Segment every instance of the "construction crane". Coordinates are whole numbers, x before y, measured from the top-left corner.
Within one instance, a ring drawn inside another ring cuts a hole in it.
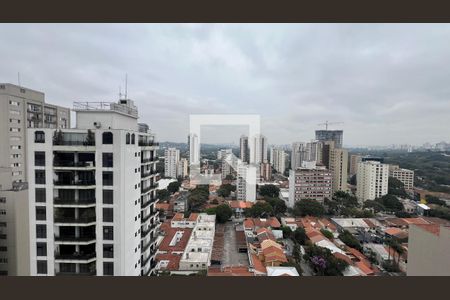
[[[321,123],[317,125],[320,125],[318,126],[325,125],[325,130],[328,130],[328,126],[330,125],[343,124],[345,123],[341,122],[331,122],[325,121],[325,123]]]

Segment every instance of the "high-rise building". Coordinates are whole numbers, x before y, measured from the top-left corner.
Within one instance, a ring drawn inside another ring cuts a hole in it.
[[[246,201],[255,202],[256,200],[256,173],[255,167],[242,162],[238,162],[237,165],[236,191],[236,196],[237,200],[242,200]]]
[[[188,160],[185,158],[181,158],[178,163],[177,166],[177,178],[179,177],[184,178],[189,175],[188,170]]]
[[[239,157],[242,161],[243,162],[249,163],[250,161],[249,144],[248,137],[244,135],[241,135],[240,140],[240,155]]]
[[[197,134],[190,134],[188,137],[189,160],[189,163],[192,165],[200,165],[200,158],[199,153],[200,155],[199,147],[200,147],[198,138]]]
[[[350,176],[356,175],[358,166],[358,163],[362,161],[362,156],[357,154],[351,154],[350,157],[349,175]]]
[[[311,141],[306,144],[306,150],[305,152],[306,156],[305,161],[315,161],[319,164],[323,163],[322,162],[322,149],[323,145],[324,144],[319,141]]]
[[[347,184],[348,174],[347,170],[348,166],[348,152],[346,149],[339,148],[330,150],[329,169],[331,171],[333,178],[333,194],[337,191],[348,191]]]
[[[272,167],[270,163],[266,161],[260,164],[260,176],[263,181],[270,181],[272,178]]]
[[[0,275],[29,275],[28,234],[29,227],[27,177],[26,169],[27,165],[26,153],[27,149],[27,128],[70,128],[70,109],[50,104],[45,102],[45,94],[41,92],[8,83],[0,83],[0,218]]]
[[[267,138],[260,134],[253,137],[253,143],[254,147],[253,148],[253,152],[250,156],[250,163],[260,164],[268,159],[267,154]]]
[[[218,160],[222,160],[224,156],[226,156],[228,154],[232,154],[232,149],[222,149],[217,152],[217,158]]]
[[[178,178],[177,177],[178,164],[180,159],[180,153],[179,149],[173,148],[167,148],[169,149],[165,149],[164,154],[165,157],[164,162],[164,172],[166,177],[174,178]]]
[[[322,203],[326,198],[331,199],[332,195],[332,173],[324,166],[312,166],[310,167],[302,167],[295,170],[290,170],[289,177],[289,207],[293,207],[296,202],[305,199],[309,199],[318,201]],[[302,165],[306,166],[307,164]]]
[[[414,171],[412,170],[400,168],[398,165],[394,165],[390,164],[389,167],[389,176],[397,179],[403,183],[404,184],[404,188],[409,191],[412,191],[414,187]]]
[[[305,151],[306,146],[305,143],[299,142],[295,142],[292,144],[291,161],[291,169],[294,170],[297,168],[301,167],[302,163],[306,158],[306,149]]]
[[[367,160],[358,163],[357,178],[357,188],[356,195],[359,201],[363,202],[367,200],[373,200],[387,194],[388,192],[388,180],[389,172],[387,164],[383,164],[378,161]]]
[[[315,133],[315,139],[319,141],[334,141],[335,147],[336,148],[342,148],[343,146],[343,130],[316,130]]]
[[[31,275],[100,275],[145,276],[154,274],[156,265],[155,257],[157,249],[156,241],[159,224],[159,216],[155,206],[158,201],[156,197],[157,177],[156,169],[158,144],[155,140],[154,134],[142,131],[142,127],[137,124],[138,112],[131,100],[120,99],[118,103],[73,103],[78,125],[73,129],[28,129],[27,169],[29,181],[30,257]]]
[[[283,174],[286,169],[286,155],[285,151],[280,148],[274,148],[272,147],[270,151],[271,155],[270,154],[271,160],[271,162],[274,168],[278,173],[282,173]]]

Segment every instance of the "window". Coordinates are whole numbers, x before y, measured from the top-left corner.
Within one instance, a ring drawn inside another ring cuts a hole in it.
[[[113,153],[103,153],[103,167],[113,167]]]
[[[0,252],[6,252],[7,251],[7,247],[5,246],[0,246]]]
[[[7,223],[5,222],[0,222],[0,228],[2,228],[3,226],[3,228],[7,227]]]
[[[6,210],[2,209],[0,209],[0,215],[6,215]]]
[[[47,244],[42,242],[38,242],[36,245],[36,250],[37,256],[47,256]]]
[[[113,252],[113,245],[111,244],[104,244],[103,247],[103,258],[112,258],[114,257]]]
[[[46,183],[45,176],[45,170],[35,170],[35,183],[38,184],[44,184]]]
[[[132,134],[131,137],[131,144],[135,144],[135,134]]]
[[[103,275],[114,275],[114,267],[113,262],[104,262],[103,265]]]
[[[103,239],[106,240],[113,240],[113,226],[103,226]]]
[[[103,172],[103,185],[106,186],[112,186],[113,184],[113,172],[110,171],[106,172],[107,171]]]
[[[47,274],[47,261],[43,260],[38,260],[37,263],[37,274]]]
[[[45,143],[45,133],[42,131],[35,131],[35,143]]]
[[[103,222],[113,222],[113,208],[103,208]]]
[[[36,151],[34,157],[35,155],[35,166],[45,166],[45,152],[41,151]]]
[[[37,206],[36,209],[36,220],[45,221],[46,219],[46,207],[44,206]]]
[[[102,140],[103,144],[113,144],[113,134],[110,132],[104,132],[102,135]]]
[[[113,190],[103,190],[103,203],[106,204],[113,204]]]
[[[126,136],[126,144],[130,144],[130,133],[127,133]]]
[[[35,202],[46,202],[46,189],[44,188],[36,188],[35,191]]]
[[[36,237],[39,238],[47,238],[47,234],[46,225],[41,224],[37,224],[36,227]]]
[[[0,197],[0,203],[6,203],[6,197]]]

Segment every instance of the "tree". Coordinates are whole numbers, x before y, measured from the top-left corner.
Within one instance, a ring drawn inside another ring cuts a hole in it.
[[[178,192],[181,185],[182,184],[178,181],[173,182],[169,183],[168,188],[167,186],[167,190],[171,193],[169,194],[175,194],[173,193]]]
[[[245,212],[245,216],[250,217],[257,217],[272,216],[273,214],[273,209],[271,205],[267,202],[256,202],[251,208],[245,209],[244,214]]]
[[[326,238],[330,239],[330,240],[334,238],[333,233],[328,230],[324,228],[323,227],[320,231]]]
[[[236,190],[236,186],[229,184],[222,184],[218,190],[217,192],[219,196],[223,197],[225,198],[230,196],[231,192]]]
[[[285,213],[287,209],[286,202],[279,198],[274,198],[266,197],[265,200],[267,202],[271,205],[273,209],[273,213],[276,215],[280,215]]]
[[[95,145],[95,135],[93,131],[89,129],[88,129],[86,138],[85,142],[85,146],[90,146]]]
[[[364,250],[363,249],[360,243],[349,231],[345,230],[340,234],[339,235],[339,239],[349,247],[354,248],[360,251]]]
[[[446,202],[437,197],[430,195],[425,195],[425,199],[428,205],[429,204],[436,204],[442,206],[446,206]]]
[[[313,269],[318,275],[333,276],[342,276],[342,272],[347,268],[348,264],[346,261],[337,258],[333,255],[329,249],[320,247],[315,245],[310,245],[312,246],[306,248],[305,258]]]
[[[159,200],[165,200],[169,198],[170,196],[170,194],[167,189],[156,190],[156,195]]]
[[[195,189],[191,190],[191,192],[188,198],[188,202],[190,207],[192,211],[197,212],[199,212],[201,209],[206,203],[208,199],[209,195],[209,189],[208,185],[204,186],[200,185],[195,188]]]
[[[301,200],[295,203],[294,207],[293,212],[295,216],[321,216],[325,213],[325,209],[322,204],[321,205],[318,201],[311,199],[301,199]]]
[[[277,186],[269,184],[270,185],[265,185],[261,186],[259,190],[259,194],[262,196],[266,196],[272,198],[280,197],[279,196],[280,189]]]
[[[230,174],[226,176],[225,179],[226,180],[234,180],[234,179],[233,175]]]
[[[215,209],[216,219],[218,223],[224,223],[228,221],[231,217],[233,213],[232,209],[226,204],[222,204],[215,207]]]
[[[304,228],[300,227],[297,227],[293,234],[294,240],[297,243],[301,245],[305,245],[307,238],[307,236]]]
[[[393,195],[399,196],[404,198],[408,197],[408,195],[404,188],[404,186],[403,182],[402,182],[396,178],[392,177],[389,177],[388,180],[388,194]]]
[[[366,200],[364,203],[364,208],[370,208],[374,210],[374,212],[378,212],[385,211],[386,209],[383,204],[378,201],[372,200]]]
[[[290,227],[288,226],[282,226],[281,229],[283,233],[283,237],[286,238],[291,238],[293,234],[293,233]]]
[[[347,192],[341,191],[336,191],[334,194],[332,199],[342,206],[350,208],[357,207],[359,206],[359,203],[356,197],[352,195]]]
[[[383,205],[387,211],[391,211],[394,212],[403,210],[403,204],[398,200],[396,196],[388,194],[376,199],[375,200]]]

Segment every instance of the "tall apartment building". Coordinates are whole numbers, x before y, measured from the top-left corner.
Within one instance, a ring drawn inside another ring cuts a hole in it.
[[[387,194],[388,190],[388,180],[389,172],[387,164],[383,164],[378,161],[367,160],[358,163],[357,178],[357,188],[356,195],[359,201],[363,202],[367,200],[373,200]]]
[[[250,161],[250,157],[248,140],[248,136],[242,135],[241,134],[240,141],[240,154],[239,158],[244,162],[249,163]]]
[[[218,160],[222,160],[224,156],[226,156],[228,154],[232,154],[232,149],[222,149],[220,150],[219,150],[217,154],[217,158]]]
[[[343,146],[343,130],[316,130],[315,133],[315,139],[319,141],[334,141],[335,148],[342,148]]]
[[[250,156],[250,162],[252,163],[259,164],[265,161],[267,161],[268,157],[267,156],[267,138],[260,134],[253,137],[253,141],[254,145],[253,152]],[[253,162],[252,160],[253,157]]]
[[[270,153],[271,162],[274,168],[278,173],[282,173],[283,174],[286,169],[286,155],[285,151],[280,148],[271,148]]]
[[[272,165],[268,162],[264,162],[260,164],[260,176],[261,180],[266,181],[270,181],[272,178]]]
[[[164,165],[164,172],[166,177],[175,178],[177,178],[177,171],[178,163],[180,159],[180,153],[179,149],[173,148],[167,148],[169,149],[165,149],[164,156],[165,156]]]
[[[26,155],[27,147],[27,128],[66,128],[70,126],[70,109],[46,103],[44,93],[12,84],[0,83],[0,207],[0,275],[29,275],[29,269],[28,238],[28,190],[26,169],[27,163]]]
[[[314,167],[302,167],[295,170],[290,170],[289,179],[289,201],[288,206],[293,207],[296,202],[305,199],[309,199],[318,201],[322,203],[326,198],[331,199],[332,195],[332,174],[325,166],[316,166]]]
[[[291,169],[294,170],[302,166],[302,162],[306,159],[306,147],[305,143],[299,142],[295,142],[292,144],[291,161]]]
[[[412,170],[400,168],[398,165],[394,165],[390,164],[389,167],[389,176],[397,179],[403,183],[404,184],[404,188],[409,191],[412,191],[414,187],[414,171]]]
[[[255,167],[242,162],[238,162],[237,165],[236,191],[236,199],[239,200],[254,202],[256,201],[256,173]]]
[[[410,225],[409,229],[408,250],[407,276],[450,276],[450,227],[436,224],[428,224],[424,225]]]
[[[188,166],[189,164],[187,159],[185,158],[181,158],[178,163],[177,166],[177,178],[179,177],[184,178],[189,175],[188,170]]]
[[[352,154],[350,155],[349,170],[349,176],[351,176],[356,175],[358,167],[358,163],[362,161],[362,156],[357,154]]]
[[[346,149],[339,148],[330,150],[329,169],[332,174],[333,178],[333,194],[337,191],[347,191],[348,169],[347,171],[348,165],[348,152]]]
[[[315,161],[319,164],[322,163],[322,155],[323,149],[322,151],[323,144],[322,142],[315,140],[310,142],[309,141],[306,145],[305,154],[305,161]]]
[[[159,216],[155,206],[158,201],[156,197],[157,177],[156,166],[158,145],[153,134],[144,130],[137,124],[138,112],[131,100],[119,100],[118,103],[96,103],[92,102],[74,103],[76,113],[77,125],[75,129],[28,129],[28,143],[27,158],[29,162],[27,169],[29,181],[30,259],[31,275],[100,275],[145,276],[154,274],[156,263],[155,256],[157,249],[156,241],[159,223]]]

